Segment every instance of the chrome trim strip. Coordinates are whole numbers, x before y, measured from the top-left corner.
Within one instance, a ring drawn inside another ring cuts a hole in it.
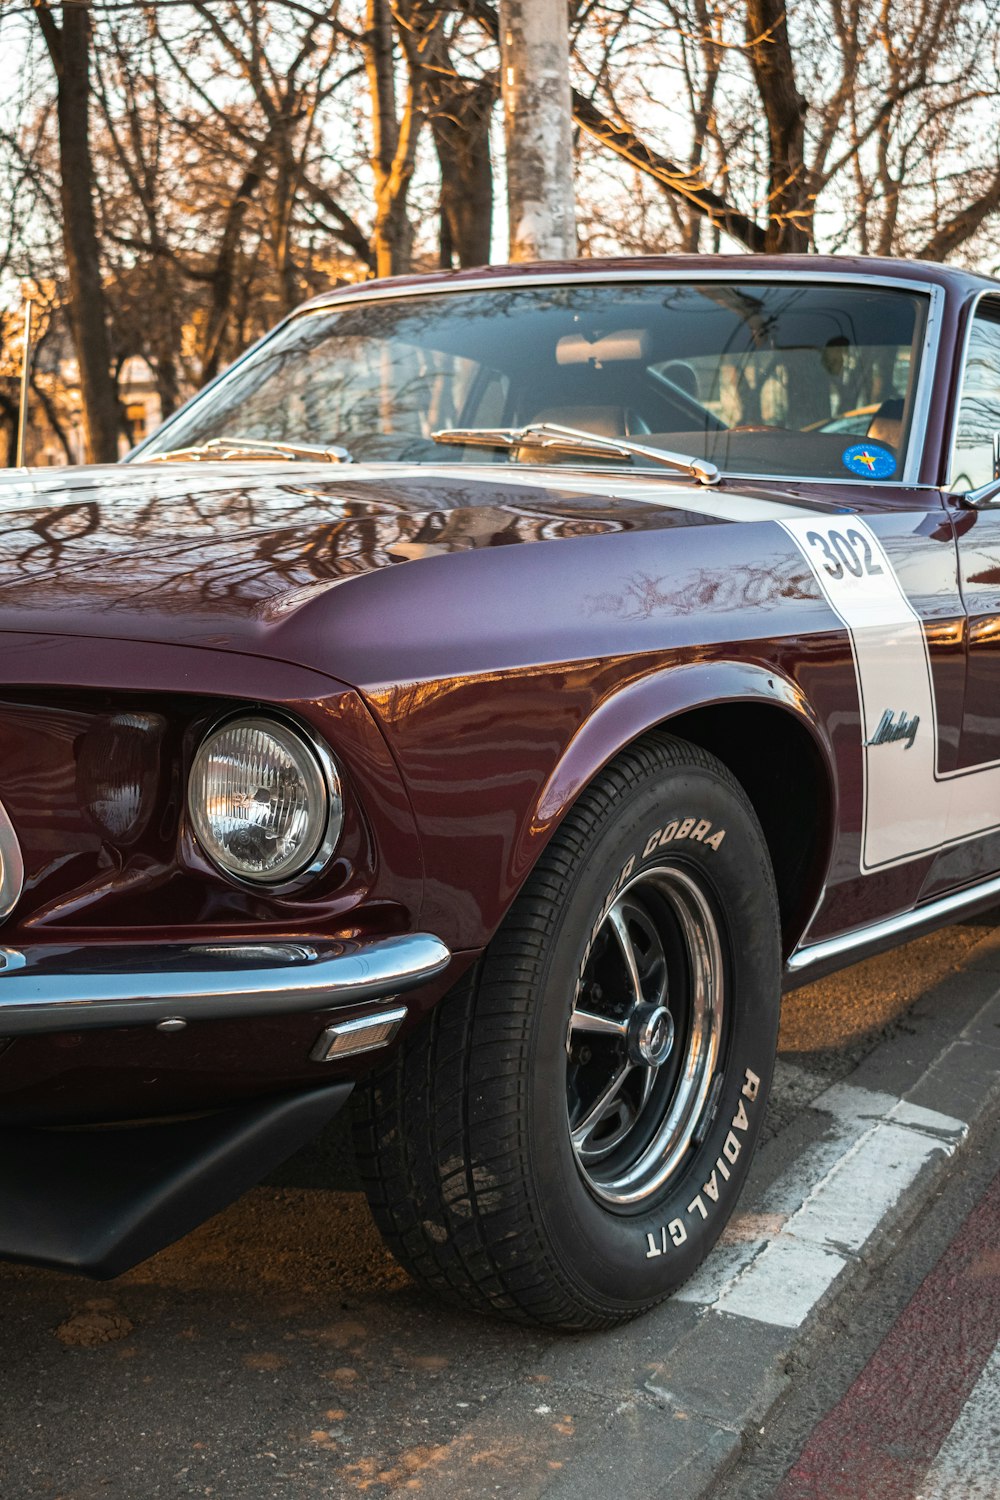
[[[1000,900],[1000,877],[994,877],[988,881],[932,900],[909,911],[821,942],[807,945],[794,951],[786,962],[787,973],[798,973],[814,965],[844,958],[845,964],[854,961],[849,955],[856,952],[859,959],[870,950],[885,945],[890,945],[909,932],[917,933],[930,924],[959,917],[968,908],[988,905],[993,898]]]
[[[917,388],[914,394],[905,472],[899,479],[873,483],[872,488],[918,485],[923,458],[923,434],[930,405],[940,337],[941,316],[946,294],[942,285],[912,277],[879,276],[845,270],[837,273],[801,269],[720,271],[707,268],[672,268],[668,265],[660,269],[581,270],[485,276],[454,283],[436,282],[399,287],[374,282],[370,288],[337,289],[305,303],[287,316],[199,392],[193,396],[158,429],[128,454],[124,462],[141,461],[144,448],[163,435],[195,402],[229,378],[252,355],[291,320],[365,302],[476,291],[489,288],[508,289],[550,285],[649,282],[757,281],[761,282],[804,281],[826,285],[860,285],[918,292],[929,299]],[[782,476],[784,483],[803,482],[798,476]],[[813,482],[840,483],[836,478]]]
[[[974,490],[965,492],[955,492],[963,507],[978,510],[990,510],[1000,507],[1000,479],[994,479]]]
[[[6,918],[17,904],[23,888],[24,874],[23,856],[15,828],[4,806],[0,802],[0,920]]]
[[[950,439],[947,450],[947,467],[943,481],[943,488],[959,497],[972,508],[980,508],[984,498],[998,484],[995,479],[975,490],[962,492],[951,489],[951,482],[956,460],[958,430],[962,399],[965,388],[969,350],[973,328],[982,303],[985,299],[991,299],[1000,306],[1000,293],[997,289],[985,288],[977,293],[969,303],[967,321],[963,334],[959,366],[959,390],[952,421]]]
[[[330,944],[324,949],[294,943],[78,948],[6,950],[0,976],[0,1036],[6,1037],[114,1026],[156,1025],[161,1019],[225,1019],[313,1012],[350,1003],[390,998],[441,973],[452,959],[448,946],[430,934],[419,933],[362,943]]]
[[[492,274],[451,282],[422,282],[408,286],[393,286],[385,281],[334,289],[306,302],[288,315],[293,318],[332,307],[364,301],[477,290],[495,287],[509,289],[527,285],[537,286],[626,281],[784,281],[808,281],[828,285],[859,282],[867,286],[903,287],[928,293],[944,293],[943,285],[914,276],[877,275],[845,269],[834,272],[794,268],[746,269],[721,271],[710,266],[677,268],[669,264],[669,257],[664,257],[666,264],[659,268],[614,268],[590,269],[578,264],[571,270]]]

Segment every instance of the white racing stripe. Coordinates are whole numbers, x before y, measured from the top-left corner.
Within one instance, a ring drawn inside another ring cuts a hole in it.
[[[761,1214],[735,1217],[722,1244],[691,1281],[675,1294],[677,1300],[701,1303],[720,1311],[783,1327],[799,1327],[852,1257],[858,1254],[884,1217],[937,1151],[951,1156],[968,1129],[963,1122],[883,1094],[838,1084],[819,1096],[811,1107],[833,1116],[831,1136],[813,1146],[771,1187]],[[748,1219],[750,1236],[740,1244],[741,1222]],[[754,1227],[767,1223],[770,1233],[753,1235]]]
[[[916,1500],[996,1500],[1000,1490],[1000,1348],[990,1356],[959,1417],[938,1453],[919,1490]]]
[[[857,515],[842,518],[784,519],[779,522],[802,552],[831,607],[848,631],[856,670],[864,743],[864,816],[861,869],[864,873],[903,862],[1000,828],[1000,765],[993,764],[942,775],[938,771],[938,726],[929,656],[923,627],[874,532]],[[920,720],[908,746],[906,739],[871,744],[886,711]]]
[[[562,493],[579,493],[651,504],[731,522],[774,521],[790,516],[816,518],[817,512],[814,507],[796,505],[788,500],[775,501],[691,483],[677,483],[665,469],[662,478],[654,480],[615,475],[599,476],[580,474],[554,466],[543,473],[537,471],[510,472],[506,466],[472,465],[434,465],[418,464],[408,473],[403,465],[397,466],[401,478],[425,479],[429,477],[482,482]],[[365,471],[360,463],[345,471],[345,478],[386,477],[374,470]]]

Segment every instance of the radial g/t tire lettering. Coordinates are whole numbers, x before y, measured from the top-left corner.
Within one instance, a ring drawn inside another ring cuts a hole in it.
[[[391,1250],[419,1282],[450,1300],[504,1317],[572,1330],[612,1326],[655,1304],[687,1279],[707,1255],[734,1209],[763,1119],[776,1045],[780,971],[777,905],[765,841],[752,807],[730,772],[707,752],[666,735],[652,733],[625,751],[587,787],[559,827],[478,965],[358,1094],[355,1118],[359,1164],[374,1215]]]

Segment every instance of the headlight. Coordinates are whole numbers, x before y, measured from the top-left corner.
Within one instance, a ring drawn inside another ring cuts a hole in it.
[[[307,741],[304,735],[278,721],[249,716],[226,721],[208,734],[195,754],[188,785],[188,808],[196,836],[206,855],[226,874],[257,883],[277,886],[329,855],[340,833],[342,821],[340,782],[332,759]]]

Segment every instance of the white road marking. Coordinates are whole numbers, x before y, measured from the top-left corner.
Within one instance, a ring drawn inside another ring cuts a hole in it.
[[[817,1097],[811,1107],[832,1116],[833,1126],[828,1137],[810,1147],[772,1186],[760,1211],[752,1216],[737,1216],[721,1244],[694,1278],[676,1294],[678,1300],[705,1304],[712,1309],[783,1327],[799,1327],[852,1257],[858,1254],[886,1215],[936,1151],[951,1155],[968,1130],[963,1122],[885,1094],[837,1084]],[[740,1217],[776,1226],[771,1235],[740,1240]]]
[[[715,1311],[739,1315],[754,1321],[789,1328],[799,1327],[845,1266],[846,1259],[835,1251],[782,1234],[767,1245],[747,1269],[726,1285],[713,1305]]]
[[[944,774],[938,772],[938,724],[930,662],[924,628],[874,531],[856,515],[841,518],[783,519],[779,523],[800,549],[829,604],[849,634],[858,687],[864,747],[864,814],[861,867],[863,873],[905,862],[924,854],[981,836],[1000,827],[1000,764],[995,763]],[[870,744],[886,711],[920,720],[912,739]]]
[[[1000,1348],[989,1358],[961,1413],[939,1451],[918,1492],[917,1500],[997,1500],[1000,1487]]]

